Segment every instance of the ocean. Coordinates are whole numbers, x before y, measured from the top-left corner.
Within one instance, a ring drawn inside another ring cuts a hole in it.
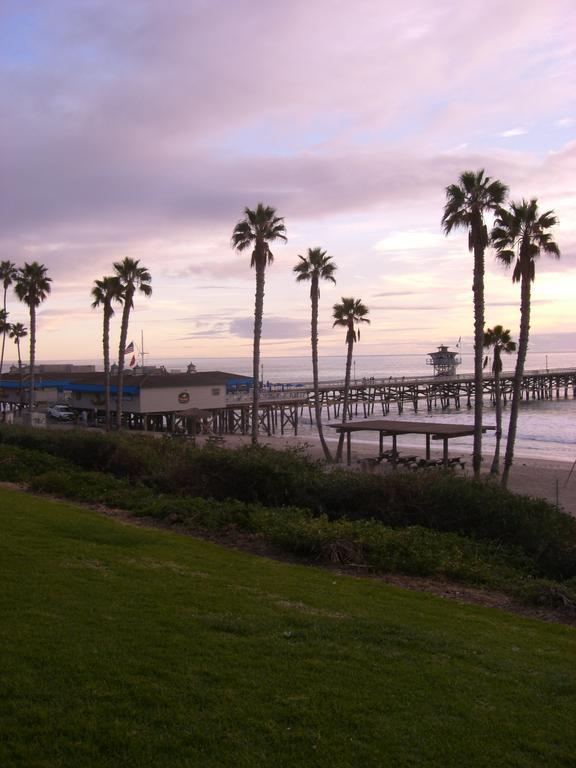
[[[576,399],[556,400],[522,402],[521,407],[516,446],[516,457],[568,461],[576,461]],[[383,378],[391,376],[424,376],[432,374],[424,355],[407,354],[403,355],[356,355],[351,378]],[[312,379],[311,362],[309,356],[275,357],[262,356],[261,380],[273,383],[310,383]],[[473,410],[467,408],[443,410],[437,409],[430,413],[421,407],[416,417],[408,406],[399,418],[393,404],[389,415],[404,420],[426,420],[451,423],[473,423]],[[526,368],[530,370],[562,369],[576,367],[576,353],[529,353]],[[248,375],[252,374],[252,362],[250,358],[198,358],[193,361],[199,370],[223,370]],[[319,361],[320,380],[329,381],[344,379],[345,355],[339,356],[322,356]],[[161,360],[150,359],[150,364],[163,364],[169,369],[184,368],[191,361],[178,358]],[[471,451],[472,438],[457,438],[451,441],[451,454],[457,453],[458,447],[465,451]],[[473,372],[473,354],[463,354],[458,373]],[[407,436],[399,439],[399,447],[422,447],[422,439]],[[484,438],[484,453],[487,457],[493,453],[495,439],[493,434],[487,433]],[[487,401],[485,405],[484,424],[495,425],[494,407]],[[315,431],[306,421],[306,413],[300,431],[303,438]],[[354,442],[377,443],[377,435],[361,437],[355,436]],[[509,406],[504,413],[504,429],[506,429],[509,412]],[[506,368],[513,371],[514,358]]]
[[[576,399],[569,399],[522,402],[519,420],[516,453],[516,457],[568,461],[576,461]],[[421,354],[399,355],[355,355],[351,378],[383,378],[391,376],[425,376],[431,374],[431,368],[426,365],[426,356]],[[312,381],[310,356],[273,357],[264,355],[262,359],[261,380],[273,383],[308,383]],[[146,363],[152,365],[163,365],[169,370],[183,370],[193,361],[198,371],[220,370],[247,375],[252,374],[252,359],[245,357],[178,358],[149,355]],[[576,367],[576,352],[554,352],[550,353],[528,353],[526,370],[550,370]],[[465,407],[460,409],[435,410],[430,414],[422,407],[417,414],[416,419],[456,423],[472,424],[473,411]],[[321,356],[319,362],[320,380],[331,381],[344,379],[345,355],[337,356]],[[472,438],[458,438],[451,441],[451,454],[455,453],[458,446],[465,450],[471,450]],[[473,354],[462,354],[462,362],[457,373],[473,372]],[[487,426],[495,423],[494,408],[486,401],[484,421]],[[484,455],[492,454],[495,437],[489,433],[484,438]],[[416,437],[399,438],[399,446],[422,446]],[[403,416],[398,417],[392,404],[390,416],[407,420],[416,418],[410,408],[406,408]],[[314,430],[304,419],[300,432],[303,438]],[[77,360],[76,363],[91,363],[100,367],[100,360]],[[505,370],[513,370],[514,360],[511,356],[509,365],[504,361]],[[375,436],[365,436],[364,441],[377,443]],[[505,429],[509,411],[509,406],[504,413]]]

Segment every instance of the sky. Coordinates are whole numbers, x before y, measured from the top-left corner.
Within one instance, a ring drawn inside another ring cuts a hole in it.
[[[289,242],[273,247],[274,262],[267,271],[262,350],[267,357],[308,353],[310,312],[308,288],[295,282],[292,267],[308,248],[322,246],[337,264],[337,284],[322,286],[320,304],[320,354],[344,353],[344,332],[331,326],[332,305],[344,296],[359,298],[370,308],[371,325],[363,329],[359,354],[418,353],[462,337],[472,346],[472,260],[464,233],[444,237],[440,224],[446,189],[465,170],[481,170],[509,185],[511,199],[537,197],[542,210],[554,209],[561,222],[554,233],[562,254],[560,262],[541,257],[533,293],[532,350],[576,352],[576,6],[572,0],[434,0],[415,0],[402,4],[385,0],[285,0],[129,0],[0,0],[0,259],[45,263],[53,280],[52,293],[39,312],[37,356],[41,360],[98,358],[101,354],[101,313],[89,307],[92,281],[112,272],[112,263],[130,255],[152,272],[153,297],[137,298],[129,335],[138,340],[142,331],[152,358],[251,356],[255,281],[249,254],[232,251],[230,235],[245,206],[272,205],[285,220]],[[490,250],[486,257],[486,322],[519,330],[519,290]],[[25,308],[8,294],[9,320],[27,322]],[[112,333],[114,345],[119,333],[117,316]]]

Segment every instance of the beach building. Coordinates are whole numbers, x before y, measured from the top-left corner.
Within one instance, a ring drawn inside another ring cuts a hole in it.
[[[174,425],[174,417],[190,412],[196,415],[201,411],[209,412],[226,406],[228,391],[234,391],[239,387],[250,387],[251,378],[220,371],[210,371],[197,373],[157,374],[133,374],[125,378],[123,386],[122,407],[128,421],[145,429],[148,427],[147,417],[155,417],[153,426],[157,429],[161,420],[168,428]],[[105,403],[105,377],[103,372],[65,374],[55,372],[50,374],[37,375],[35,386],[37,406],[41,408],[55,402],[65,402],[80,413],[86,411],[91,422],[104,413]],[[22,402],[26,403],[28,399],[29,376],[23,374],[21,387],[21,377],[12,373],[0,380],[0,401],[9,408],[14,409]],[[114,411],[117,390],[115,379],[111,380],[112,407]]]

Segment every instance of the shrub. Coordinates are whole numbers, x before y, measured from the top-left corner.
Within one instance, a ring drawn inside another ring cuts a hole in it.
[[[72,462],[86,470],[107,472],[136,485],[169,493],[222,500],[230,499],[272,507],[291,506],[306,508],[316,515],[326,515],[329,519],[376,520],[395,528],[421,527],[520,548],[537,564],[541,576],[556,579],[576,577],[576,521],[547,502],[514,494],[491,482],[476,482],[444,473],[424,474],[396,472],[384,477],[336,470],[328,472],[297,452],[283,452],[261,447],[250,447],[235,451],[218,448],[200,449],[143,436],[87,433],[83,431],[34,430],[1,426],[0,443],[20,447],[33,447]]]
[[[30,480],[29,484],[30,490],[43,492],[83,502],[100,504],[114,508],[118,508],[136,512],[143,508],[153,497],[153,492],[144,486],[135,486],[112,476],[101,473],[55,470],[40,474]]]
[[[374,521],[329,520],[326,516],[308,517],[301,515],[273,515],[262,526],[274,543],[284,550],[325,562],[368,566],[376,571],[424,576],[442,575],[462,581],[479,584],[500,585],[506,579],[518,577],[518,572],[530,574],[530,562],[517,551],[501,548],[485,543],[477,543],[453,534],[439,533],[415,526],[403,529],[393,529]]]
[[[68,463],[48,454],[37,451],[32,451],[14,446],[0,445],[0,480],[14,483],[26,482],[38,474],[59,469],[72,468]]]
[[[192,494],[220,499],[231,498],[273,506],[292,504],[307,506],[304,501],[312,503],[313,499],[309,491],[314,485],[315,477],[321,474],[318,465],[296,451],[279,452],[266,447],[252,446],[234,450],[215,448],[191,448],[174,457],[174,462],[169,472],[167,486]]]
[[[44,430],[10,426],[1,426],[0,431],[0,444],[9,445],[45,452],[71,462],[87,470],[109,472],[133,481],[145,477],[152,485],[159,475],[167,473],[167,466],[171,460],[164,450],[165,446],[162,441],[139,435],[108,434],[75,429],[63,431],[57,430]],[[173,452],[177,450],[177,446],[170,446]]]

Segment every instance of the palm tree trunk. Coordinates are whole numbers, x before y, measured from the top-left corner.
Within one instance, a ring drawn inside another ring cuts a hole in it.
[[[260,390],[259,383],[260,361],[260,346],[262,327],[265,278],[265,267],[256,263],[256,282],[255,305],[253,349],[253,386],[252,409],[251,438],[252,445],[258,445],[259,413]]]
[[[5,329],[2,336],[2,344],[0,358],[0,377],[3,372],[3,367],[5,351],[5,345],[6,339],[7,329]],[[3,307],[4,315],[6,318],[7,294],[7,287],[4,290],[3,303]]]
[[[313,273],[311,285],[311,308],[312,312],[311,321],[311,345],[312,353],[313,381],[315,405],[315,417],[317,430],[326,461],[332,462],[332,456],[323,433],[322,416],[322,412],[319,394],[318,350],[318,275]]]
[[[35,403],[35,363],[36,341],[36,313],[35,308],[32,304],[30,307],[30,374],[29,383],[30,387],[29,400],[29,411],[31,413]]]
[[[348,347],[346,365],[344,387],[344,396],[342,420],[342,424],[345,424],[348,420],[348,411],[349,393],[354,342],[353,329],[349,329],[348,336]],[[338,447],[336,455],[336,462],[340,462],[342,458],[342,454],[344,441],[344,432],[340,432]]]
[[[19,373],[20,387],[20,413],[22,413],[23,407],[23,377],[21,357],[20,340],[21,339],[17,338],[18,362]]]
[[[510,471],[513,461],[520,401],[521,401],[521,386],[528,346],[530,325],[531,284],[530,275],[522,275],[521,284],[520,326],[517,358],[513,384],[511,408],[502,481],[502,486],[507,487]]]
[[[475,383],[474,414],[473,470],[475,479],[480,477],[482,458],[483,381],[483,353],[484,331],[484,249],[478,242],[479,236],[475,236],[474,255],[473,297],[474,313],[474,379]]]
[[[110,431],[111,390],[110,367],[110,354],[109,341],[110,319],[110,308],[105,304],[103,314],[104,318],[103,323],[103,350],[105,381],[105,430]]]
[[[499,470],[500,451],[502,431],[502,407],[500,385],[500,363],[499,354],[495,349],[494,383],[495,389],[495,400],[496,422],[496,439],[495,450],[491,467],[491,474],[498,474]]]
[[[123,310],[119,346],[118,366],[117,393],[116,424],[117,429],[121,429],[122,423],[122,401],[125,357],[124,353],[126,346],[129,318],[133,296],[133,288],[127,287]]]

